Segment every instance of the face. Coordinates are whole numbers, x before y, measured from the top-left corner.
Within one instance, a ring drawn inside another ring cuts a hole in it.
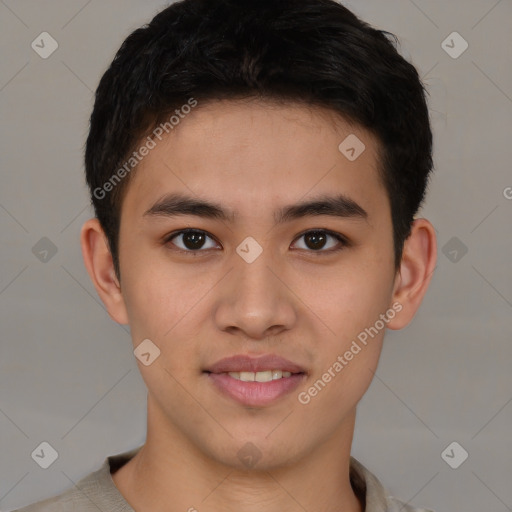
[[[369,385],[379,358],[387,319],[398,314],[392,300],[395,279],[392,228],[389,200],[377,173],[377,142],[366,130],[351,125],[327,110],[257,102],[220,101],[198,106],[142,160],[128,187],[122,206],[119,245],[122,294],[135,348],[148,338],[161,352],[149,366],[138,363],[148,389],[149,410],[148,429],[159,427],[179,434],[209,458],[234,466],[240,466],[240,449],[251,442],[266,469],[294,461],[339,433],[347,431],[354,420],[355,407]],[[366,146],[357,158],[359,148],[356,137]],[[209,203],[191,207],[189,201]]]

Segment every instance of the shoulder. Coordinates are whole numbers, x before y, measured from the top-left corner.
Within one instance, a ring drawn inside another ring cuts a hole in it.
[[[68,512],[76,509],[73,503],[73,499],[70,495],[70,491],[66,491],[60,495],[42,500],[22,508],[11,511],[14,512]]]
[[[102,506],[104,497],[100,494],[103,483],[108,467],[105,462],[100,469],[95,471],[84,477],[69,489],[57,495],[36,502],[22,508],[11,511],[12,512],[98,512],[98,506]]]
[[[22,508],[10,512],[98,512],[98,508],[108,504],[102,490],[102,481],[105,476],[103,467],[102,470],[95,471],[82,479],[71,488],[60,494],[36,502]]]
[[[112,510],[119,512],[134,512],[113,483],[110,472],[117,470],[135,455],[140,447],[127,452],[107,457],[100,468],[84,477],[76,483],[71,488],[60,494],[12,511],[10,512],[94,512]]]
[[[435,512],[428,509],[414,507],[390,495],[375,475],[368,470],[364,465],[353,457],[350,457],[350,473],[351,483],[356,494],[362,502],[366,503],[366,512]]]

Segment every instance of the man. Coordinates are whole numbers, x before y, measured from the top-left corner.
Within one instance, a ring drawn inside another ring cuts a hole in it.
[[[186,0],[173,4],[127,38],[98,86],[85,155],[86,175],[96,216],[83,225],[81,239],[85,265],[98,293],[114,321],[129,324],[135,356],[148,390],[147,440],[142,447],[108,458],[100,469],[63,494],[21,509],[26,512],[58,510],[163,512],[192,511],[341,511],[345,512],[422,511],[389,496],[375,476],[350,455],[357,405],[369,386],[378,363],[386,329],[401,329],[411,321],[428,287],[436,259],[435,230],[427,220],[414,217],[422,203],[432,166],[432,139],[424,90],[415,68],[398,54],[387,33],[371,28],[334,0]]]

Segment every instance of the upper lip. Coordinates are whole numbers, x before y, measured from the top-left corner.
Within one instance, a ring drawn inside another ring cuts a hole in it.
[[[269,370],[278,370],[287,371],[293,373],[305,373],[305,369],[298,365],[282,357],[272,354],[256,357],[251,357],[247,355],[237,355],[221,359],[212,365],[208,367],[205,371],[216,374],[220,373],[237,372],[259,372]]]

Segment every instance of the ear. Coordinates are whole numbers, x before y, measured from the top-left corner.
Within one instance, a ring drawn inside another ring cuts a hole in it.
[[[106,308],[109,315],[116,322],[122,324],[128,324],[128,317],[124,300],[121,291],[120,285],[115,275],[113,261],[106,236],[97,218],[93,218],[85,222],[81,230],[80,240],[83,258],[85,266],[98,294]]]
[[[400,267],[395,278],[392,303],[398,302],[402,308],[394,318],[388,322],[387,327],[394,330],[401,329],[410,323],[421,303],[429,285],[437,260],[437,246],[435,230],[431,223],[425,219],[417,219],[413,221],[410,235],[405,242]]]

